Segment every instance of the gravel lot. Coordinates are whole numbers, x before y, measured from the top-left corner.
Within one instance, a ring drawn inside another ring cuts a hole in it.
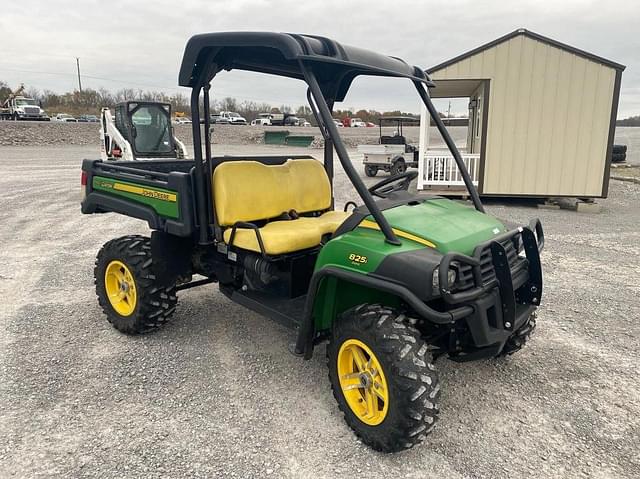
[[[490,204],[490,213],[518,223],[540,215],[546,230],[545,289],[537,333],[526,349],[509,359],[462,364],[438,360],[443,386],[441,422],[424,445],[401,454],[381,455],[360,444],[342,420],[330,391],[322,346],[311,361],[303,362],[286,352],[293,333],[228,301],[212,286],[182,292],[173,323],[154,334],[133,338],[118,333],[105,321],[95,298],[92,275],[94,257],[101,244],[118,235],[148,232],[145,223],[114,215],[80,215],[79,163],[83,157],[97,157],[96,146],[58,147],[0,147],[1,248],[0,261],[0,477],[349,477],[472,478],[559,477],[640,478],[640,341],[640,309],[637,298],[640,294],[640,185],[614,181],[600,214],[588,215],[562,210],[539,210],[522,203]],[[354,197],[342,172],[338,172],[338,203]],[[228,153],[271,151],[278,148],[235,146]]]

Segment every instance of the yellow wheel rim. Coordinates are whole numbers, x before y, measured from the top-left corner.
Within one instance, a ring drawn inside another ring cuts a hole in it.
[[[114,260],[108,264],[105,273],[105,288],[107,296],[114,310],[122,316],[128,316],[132,314],[136,307],[137,299],[136,288],[134,278],[128,267],[120,261]]]
[[[388,388],[384,373],[380,363],[375,355],[367,345],[356,339],[348,339],[341,345],[337,359],[337,368],[341,389],[348,405],[353,412],[363,423],[373,426],[380,424],[385,418],[388,410],[389,398]]]

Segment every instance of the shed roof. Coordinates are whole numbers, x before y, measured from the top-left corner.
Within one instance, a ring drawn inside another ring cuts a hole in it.
[[[594,62],[622,71],[627,67],[623,65],[585,51],[557,41],[523,28],[520,28],[497,39],[476,48],[444,62],[427,69],[427,72],[430,74],[443,69],[481,52],[494,47],[500,44],[516,37],[522,35],[560,49],[582,57]]]

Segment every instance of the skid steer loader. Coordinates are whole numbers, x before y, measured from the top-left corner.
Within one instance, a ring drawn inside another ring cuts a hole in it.
[[[142,159],[187,159],[188,155],[185,145],[174,134],[171,122],[171,104],[153,102],[135,101],[128,101],[117,104],[115,108],[115,119],[108,107],[102,108],[100,119],[101,160],[119,160],[130,161]]]

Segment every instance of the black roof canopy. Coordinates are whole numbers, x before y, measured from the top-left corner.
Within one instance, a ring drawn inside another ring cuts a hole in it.
[[[377,120],[381,122],[384,121],[392,121],[413,122],[419,122],[421,118],[409,116],[380,116]]]
[[[319,82],[326,97],[338,101],[343,100],[354,78],[359,75],[368,75],[406,78],[433,86],[429,78],[422,69],[410,65],[398,58],[384,55],[356,47],[344,45],[324,37],[296,34],[265,32],[219,32],[194,35],[186,45],[179,76],[179,85],[187,87],[197,87],[207,84],[219,71],[236,69],[271,74],[299,79],[305,79],[299,62],[305,62],[308,67],[312,69]]]

